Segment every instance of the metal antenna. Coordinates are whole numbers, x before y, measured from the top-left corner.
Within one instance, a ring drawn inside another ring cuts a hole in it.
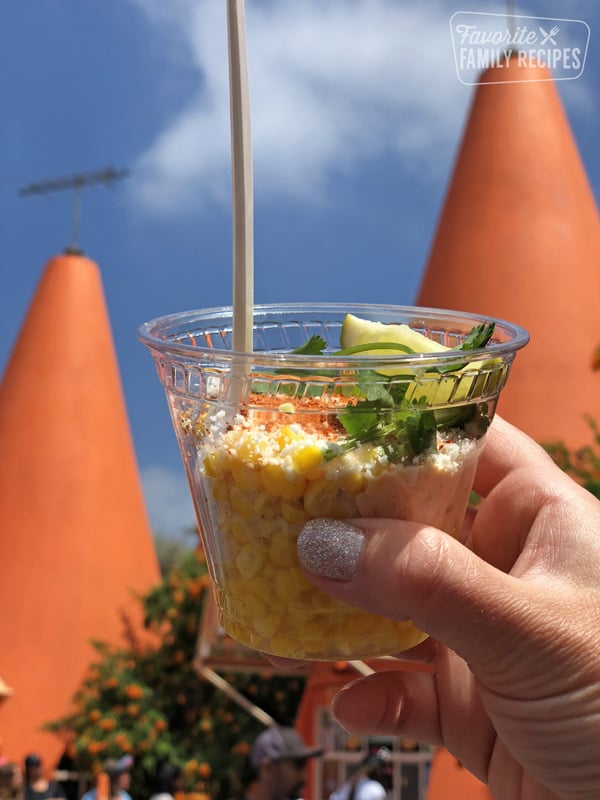
[[[99,171],[90,173],[80,173],[68,176],[51,179],[46,179],[29,184],[19,190],[19,195],[23,197],[73,189],[74,195],[72,219],[71,242],[66,252],[81,253],[78,243],[81,216],[82,194],[83,188],[96,184],[103,184],[110,187],[114,182],[128,177],[131,172],[127,169],[115,170],[112,166]]]

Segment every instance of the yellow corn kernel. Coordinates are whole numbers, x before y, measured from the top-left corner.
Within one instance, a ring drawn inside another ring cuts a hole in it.
[[[204,459],[203,465],[205,474],[210,477],[218,477],[222,471],[223,464],[223,460],[220,454],[216,451],[209,451]]]
[[[223,557],[227,558],[230,561],[234,562],[244,545],[237,540],[233,535],[229,534],[224,536],[222,549]]]
[[[243,599],[243,605],[246,618],[250,620],[264,616],[267,612],[267,606],[260,598],[248,591]]]
[[[351,517],[359,516],[359,514],[356,503],[353,497],[346,492],[340,491],[337,494],[336,503],[335,507],[330,511],[330,516],[335,519],[347,519]]]
[[[302,592],[309,588],[314,588],[306,578],[303,573],[297,570],[278,570],[275,575],[273,584],[275,591],[280,599],[285,603],[289,603],[298,599]]]
[[[336,484],[341,490],[353,496],[358,494],[365,490],[366,486],[366,478],[362,472],[358,470],[340,472],[336,477]]]
[[[229,530],[238,543],[243,545],[248,543],[250,541],[251,535],[247,521],[242,517],[236,514],[231,516],[229,523]]]
[[[267,492],[276,497],[281,497],[285,499],[296,499],[303,496],[306,480],[301,476],[288,476],[280,466],[275,464],[266,464],[260,469],[263,485]]]
[[[235,485],[240,489],[244,491],[258,491],[261,487],[261,478],[258,470],[241,462],[237,461],[231,467],[231,474]]]
[[[284,655],[293,658],[298,650],[298,641],[287,636],[282,636],[278,635],[272,637],[271,642],[272,653]],[[300,653],[297,657],[301,657]]]
[[[308,520],[308,516],[301,505],[296,505],[292,502],[284,501],[281,504],[281,514],[284,520],[293,526],[302,526]]]
[[[370,444],[364,444],[356,452],[356,454],[362,464],[367,465],[373,465],[373,462],[378,461],[379,452],[377,446]]]
[[[358,515],[356,505],[351,495],[338,489],[336,485],[327,479],[320,479],[309,483],[304,494],[304,509],[311,518],[322,517],[328,517],[336,519],[343,519]]]
[[[277,567],[286,569],[294,565],[297,565],[296,544],[294,539],[287,536],[278,535],[270,542],[268,557],[271,562]]]
[[[261,489],[253,495],[253,502],[255,513],[260,516],[261,524],[268,520],[280,519],[281,515],[281,500],[274,498],[265,491],[261,485]]]
[[[236,565],[244,578],[250,579],[256,576],[262,569],[265,559],[265,552],[251,544],[246,544],[241,549],[235,560]]]
[[[304,494],[304,508],[307,514],[311,517],[325,517],[329,516],[328,509],[334,505],[337,494],[337,489],[335,485],[326,479],[320,479],[309,483]]]
[[[316,445],[307,445],[297,449],[291,454],[291,458],[294,468],[298,473],[303,474],[309,473],[320,465],[323,459],[322,450]]]
[[[288,425],[281,427],[276,437],[276,441],[280,449],[282,449],[291,443],[299,440],[302,438],[302,434]]]
[[[326,473],[325,469],[323,467],[319,467],[312,470],[305,475],[306,479],[310,481],[315,481],[319,479],[324,477]]]
[[[326,617],[331,616],[331,621],[335,629],[341,619],[345,619],[345,616],[340,618],[340,613],[344,615],[347,613],[348,606],[342,602],[324,593],[317,589],[311,584],[312,591],[305,592],[303,599],[307,606],[320,615]]]
[[[251,534],[252,539],[259,543],[263,547],[268,548],[273,540],[280,536],[281,526],[281,519],[265,519],[261,517],[255,526],[252,527]]]
[[[256,576],[252,583],[252,590],[259,599],[268,606],[273,602],[273,589],[271,583],[263,576]]]
[[[296,583],[290,579],[290,575],[288,571],[279,570],[275,573],[273,586],[278,598],[286,604],[296,598],[299,592]]]
[[[306,649],[322,649],[325,643],[329,640],[332,633],[328,624],[328,618],[319,616],[309,617],[302,623],[302,639],[305,645]]]
[[[347,616],[343,627],[345,632],[350,636],[358,636],[368,633],[376,624],[373,615],[358,610],[353,613],[349,613]]]
[[[255,514],[255,509],[254,498],[246,492],[242,491],[235,485],[231,487],[229,494],[229,499],[232,507],[244,520],[251,520]]]
[[[253,625],[258,634],[263,637],[269,639],[276,633],[281,625],[282,619],[281,614],[274,612],[270,612],[262,615],[258,615],[253,618]]]
[[[214,500],[218,503],[225,503],[229,501],[229,489],[228,482],[222,478],[212,479],[212,492]]]

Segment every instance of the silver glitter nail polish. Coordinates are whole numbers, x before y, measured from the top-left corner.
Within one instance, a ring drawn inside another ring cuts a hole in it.
[[[349,581],[355,573],[366,539],[362,530],[343,521],[332,519],[315,519],[306,523],[299,537],[297,545],[299,561],[306,570],[320,576],[340,581]]]

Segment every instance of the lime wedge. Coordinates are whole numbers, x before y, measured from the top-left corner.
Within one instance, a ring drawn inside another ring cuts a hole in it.
[[[449,348],[413,330],[407,324],[388,324],[362,319],[351,314],[347,314],[342,324],[340,339],[340,345],[344,349],[358,345],[385,342],[399,344],[409,348],[413,353],[435,353],[448,350]],[[375,355],[390,355],[390,351],[376,348],[365,352]]]
[[[441,375],[437,372],[426,372],[407,367],[379,368],[375,370],[380,374],[392,377],[406,375],[413,375],[414,379],[407,391],[405,397],[407,401],[423,403],[427,406],[443,406],[447,404],[461,404],[475,398],[481,394],[492,394],[502,385],[507,369],[499,358],[482,361],[472,362],[454,371]],[[340,343],[344,349],[358,345],[372,344],[374,348],[366,350],[363,354],[377,356],[390,355],[390,349],[377,349],[377,343],[395,343],[411,349],[413,353],[430,354],[446,352],[451,349],[403,324],[388,324],[362,319],[348,313],[342,323]],[[456,360],[460,360],[459,352]]]

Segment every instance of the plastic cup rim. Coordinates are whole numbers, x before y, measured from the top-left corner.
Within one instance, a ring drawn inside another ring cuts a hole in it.
[[[171,356],[193,361],[200,357],[225,362],[233,360],[268,365],[285,363],[304,368],[347,365],[356,367],[368,364],[419,366],[453,363],[458,360],[466,363],[511,355],[529,343],[529,334],[522,326],[494,316],[454,310],[417,306],[358,303],[322,303],[280,303],[258,304],[254,305],[254,316],[268,314],[290,314],[314,310],[316,322],[319,312],[352,313],[369,319],[369,312],[392,312],[399,317],[398,322],[409,322],[421,318],[448,324],[454,321],[476,325],[485,322],[492,322],[510,338],[503,342],[490,342],[486,347],[467,351],[450,350],[445,352],[407,354],[402,352],[375,356],[363,353],[352,355],[337,355],[330,353],[309,356],[282,351],[255,351],[251,353],[190,344],[157,334],[158,330],[179,327],[183,330],[186,322],[192,327],[206,326],[213,320],[227,318],[232,322],[232,306],[204,308],[164,315],[151,319],[138,327],[137,336],[143,344],[164,356]]]

